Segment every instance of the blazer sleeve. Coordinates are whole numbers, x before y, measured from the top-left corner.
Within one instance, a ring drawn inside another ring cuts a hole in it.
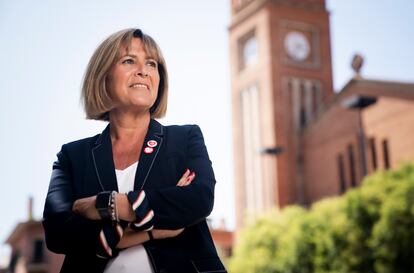
[[[163,229],[178,229],[192,225],[206,218],[212,212],[214,201],[214,195],[215,179],[212,167],[200,128],[194,124],[188,131],[187,141],[188,141],[186,156],[186,167],[197,174],[190,185],[182,187],[170,187],[162,189],[155,189],[145,190],[150,206],[154,212],[154,228]]]
[[[96,253],[97,257],[106,258],[112,256],[110,252],[111,248],[118,243],[116,228],[111,228],[110,223],[106,224],[101,221],[94,221],[83,217],[73,212],[72,207],[74,202],[71,179],[70,163],[65,151],[65,144],[57,155],[58,160],[54,163],[49,187],[45,203],[43,215],[43,224],[45,232],[45,238],[48,249],[56,253],[66,254],[75,253]]]

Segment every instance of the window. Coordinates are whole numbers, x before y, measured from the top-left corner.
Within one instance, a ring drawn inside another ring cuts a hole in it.
[[[12,253],[10,261],[8,267],[8,271],[5,272],[15,272],[16,266],[18,262],[21,255],[20,256],[20,251],[17,250],[16,252]]]
[[[344,169],[344,162],[343,155],[341,154],[337,156],[338,172],[339,178],[340,192],[341,194],[345,192],[346,190],[345,172]]]
[[[369,141],[369,146],[371,154],[371,162],[372,170],[374,171],[376,170],[378,166],[377,159],[377,154],[375,142],[375,138],[370,138]]]
[[[246,68],[247,67],[255,65],[258,61],[258,44],[255,35],[254,30],[247,35],[247,36],[242,38],[240,41],[240,50],[239,54],[240,62],[240,70],[242,70]]]
[[[241,92],[241,116],[243,163],[243,189],[245,201],[245,207],[247,211],[257,213],[263,210],[264,203],[263,197],[265,194],[263,188],[264,187],[263,183],[262,158],[260,152],[262,148],[261,140],[260,117],[259,89],[256,85],[252,85]]]
[[[256,63],[258,58],[258,49],[257,42],[255,37],[251,37],[251,38],[247,40],[244,46],[243,51],[243,57],[245,66],[251,65]]]
[[[388,139],[387,141],[386,139],[382,141],[383,154],[384,166],[385,169],[390,169],[389,146]]]
[[[356,187],[356,182],[355,165],[355,157],[354,148],[352,144],[348,145],[348,158],[350,170],[350,183],[352,187]]]
[[[293,124],[294,128],[299,130],[304,128],[313,120],[316,115],[317,110],[320,106],[322,102],[322,93],[321,84],[319,81],[311,79],[306,79],[294,77],[289,77],[282,80],[286,81],[285,82],[284,87],[288,93],[288,104],[292,110],[292,114]]]
[[[43,240],[39,239],[33,242],[33,262],[36,263],[40,263],[44,261],[44,249]]]
[[[314,115],[316,114],[322,103],[322,90],[321,83],[318,81],[314,81],[312,84],[312,97],[313,95],[312,104],[312,111]]]
[[[311,91],[309,90],[305,90],[305,82],[302,81],[300,84],[300,127],[301,129],[305,128],[306,124],[307,124],[306,107],[306,103],[305,98],[307,94],[308,91]]]

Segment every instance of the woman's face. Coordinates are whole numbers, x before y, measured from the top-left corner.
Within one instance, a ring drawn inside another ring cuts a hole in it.
[[[115,109],[119,110],[148,111],[154,103],[157,97],[158,89],[160,78],[158,71],[158,63],[152,57],[147,55],[141,39],[137,38],[133,38],[127,52],[126,47],[121,47],[120,57],[109,72],[108,83],[109,92],[115,104]]]

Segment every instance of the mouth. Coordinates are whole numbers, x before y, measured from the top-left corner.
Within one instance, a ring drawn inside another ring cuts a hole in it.
[[[149,90],[149,86],[145,84],[141,83],[135,83],[133,84],[132,84],[128,87],[133,88],[138,88],[136,89],[143,88]]]

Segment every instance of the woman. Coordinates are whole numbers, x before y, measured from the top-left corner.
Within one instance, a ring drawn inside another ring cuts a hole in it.
[[[215,178],[200,129],[197,125],[175,126],[163,126],[154,119],[165,115],[167,105],[168,79],[165,62],[159,47],[152,38],[138,29],[126,29],[111,35],[97,48],[88,65],[82,89],[82,97],[87,118],[108,121],[109,125],[101,134],[63,145],[55,163],[45,204],[43,225],[45,229],[47,247],[52,251],[66,255],[60,272],[226,272],[217,255],[206,221],[213,207]]]

